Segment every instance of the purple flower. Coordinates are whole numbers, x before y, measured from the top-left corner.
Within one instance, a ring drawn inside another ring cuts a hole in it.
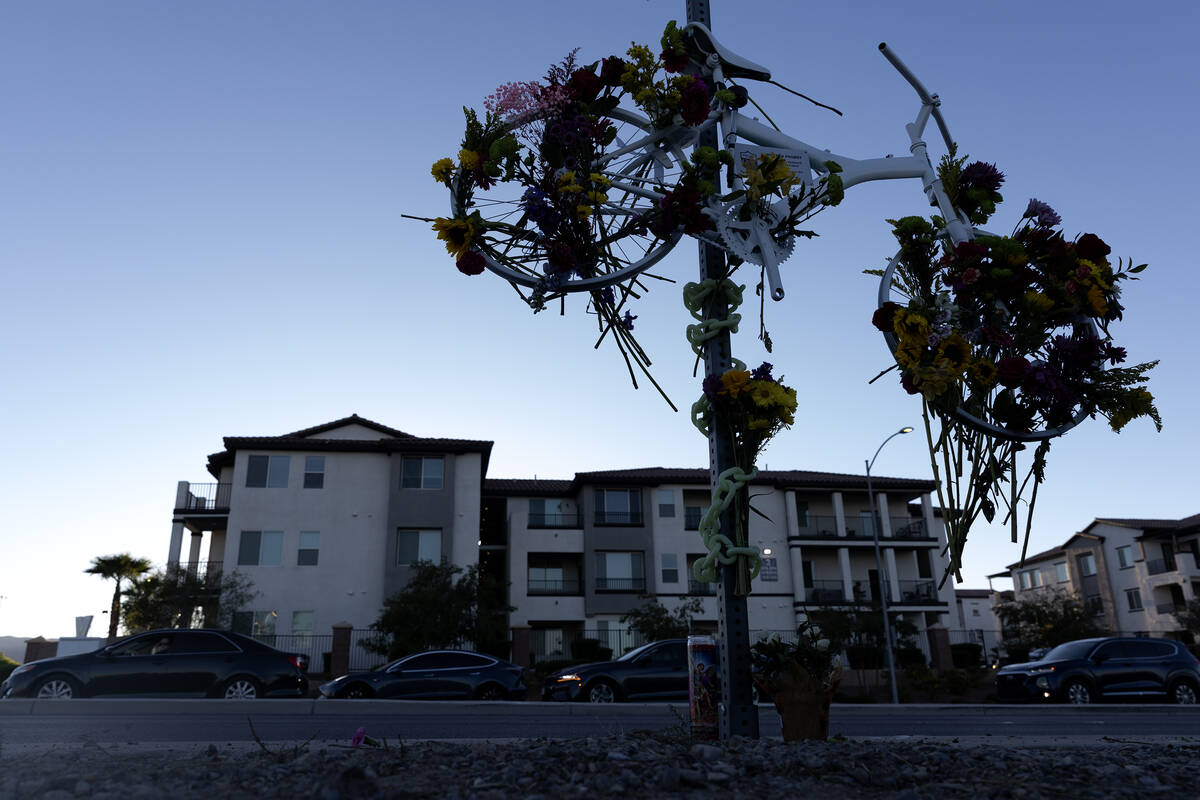
[[[751,376],[752,380],[769,381],[775,381],[771,374],[774,365],[764,361],[762,364],[751,372]]]
[[[602,302],[608,305],[613,305],[615,302],[615,292],[611,286],[605,286],[601,293]]]
[[[1106,342],[1104,346],[1104,357],[1113,365],[1123,362],[1127,356],[1126,348],[1114,346],[1110,343]]]
[[[703,391],[707,398],[713,403],[717,402],[717,398],[722,386],[720,375],[713,374],[704,378],[702,385]]]
[[[527,217],[539,227],[543,234],[550,235],[556,230],[561,218],[559,212],[552,206],[546,193],[538,187],[530,186],[523,195],[522,200]]]
[[[1036,199],[1031,199],[1023,215],[1023,218],[1032,219],[1036,225],[1048,228],[1061,224],[1061,217],[1047,204]]]
[[[366,737],[365,731],[365,727],[359,727],[355,732],[352,739],[351,744],[352,747],[358,747],[363,744]]]
[[[632,331],[634,328],[634,320],[638,318],[636,315],[632,315],[630,311],[626,311],[621,321],[622,325],[626,331]]]
[[[979,161],[966,165],[961,174],[960,183],[964,188],[974,188],[983,189],[990,192],[996,192],[1004,181],[1005,177],[1003,173],[999,171],[995,165]]]

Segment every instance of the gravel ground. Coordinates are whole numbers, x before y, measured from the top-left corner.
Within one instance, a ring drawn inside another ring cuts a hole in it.
[[[319,798],[323,800],[400,798],[556,800],[560,798],[793,798],[807,796],[909,800],[956,798],[1200,798],[1200,738],[1147,742],[1103,739],[1084,744],[997,738],[966,741],[937,739],[836,740],[805,743],[739,739],[721,745],[692,743],[680,731],[577,740],[512,740],[504,742],[386,742],[375,748],[323,744],[98,746],[45,749],[6,747],[0,754],[0,800],[40,800],[154,798],[177,800],[232,798]]]

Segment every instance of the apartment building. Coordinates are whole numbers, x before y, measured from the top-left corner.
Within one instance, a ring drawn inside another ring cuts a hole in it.
[[[1012,577],[1015,600],[1021,600],[1052,587],[1077,594],[1089,604],[1102,627],[1122,635],[1173,636],[1181,629],[1173,613],[1200,595],[1200,514],[1177,520],[1149,519],[1098,518],[1057,547],[1030,556],[992,577]]]
[[[708,470],[651,468],[578,473],[564,480],[486,478],[492,442],[416,436],[355,416],[279,436],[225,437],[224,449],[207,458],[213,483],[178,483],[168,562],[212,579],[235,568],[249,578],[259,595],[236,617],[237,626],[265,634],[323,633],[341,621],[363,629],[376,619],[385,598],[405,585],[412,562],[444,559],[461,566],[474,565],[509,582],[510,625],[545,650],[582,632],[621,632],[620,618],[651,595],[670,608],[694,596],[702,601],[699,627],[716,629],[716,585],[697,581],[691,567],[704,553],[697,527],[710,501]],[[873,523],[864,476],[802,471],[762,471],[751,489],[750,543],[763,553],[763,568],[753,582],[748,606],[752,630],[794,631],[798,612],[820,607],[869,609],[885,592],[890,606],[922,630],[953,625],[954,589],[936,586],[945,569],[943,529],[931,504],[932,481],[873,476],[883,571],[876,566]]]

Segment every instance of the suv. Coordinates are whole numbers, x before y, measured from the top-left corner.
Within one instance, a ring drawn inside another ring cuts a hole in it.
[[[1085,704],[1102,699],[1123,697],[1164,699],[1177,704],[1195,704],[1200,693],[1200,661],[1180,642],[1159,638],[1098,638],[1078,640],[1057,646],[1036,662],[1009,665],[998,670],[996,675],[997,695],[1001,701],[1031,700]]]

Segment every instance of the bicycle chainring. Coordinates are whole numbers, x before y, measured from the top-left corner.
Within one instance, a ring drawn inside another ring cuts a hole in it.
[[[795,236],[788,236],[783,245],[770,233],[778,228],[782,221],[782,215],[774,208],[770,208],[766,214],[753,214],[749,220],[738,219],[743,204],[737,201],[726,204],[723,209],[716,209],[717,244],[743,261],[762,266],[764,262],[761,242],[765,240],[772,253],[775,263],[780,264],[790,257],[794,248]],[[764,231],[765,237],[756,236],[756,227]]]

